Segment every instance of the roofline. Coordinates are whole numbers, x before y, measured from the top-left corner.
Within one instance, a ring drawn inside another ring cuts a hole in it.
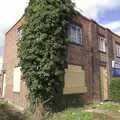
[[[119,37],[120,39],[120,35],[117,34],[112,31],[110,32],[117,37]]]
[[[5,34],[6,35],[13,29],[11,28],[15,28],[13,27],[17,25],[16,24],[20,22],[24,17],[24,14],[15,24],[11,27],[10,28]]]
[[[91,21],[93,19],[89,19],[89,18],[85,16],[80,13],[80,16],[87,20],[87,21]]]
[[[110,28],[106,28],[99,24],[94,20],[92,19],[91,21],[98,25],[100,27],[104,29],[108,29]]]
[[[100,27],[109,31],[116,36],[120,38],[120,35],[119,35],[115,33],[110,29],[106,27],[104,27],[96,22],[95,20],[91,19],[88,18],[80,13],[79,16],[83,17],[85,19],[90,22],[94,22],[96,24]],[[24,18],[24,14],[12,27],[5,33],[6,36],[9,32],[9,30],[10,32],[12,28]]]

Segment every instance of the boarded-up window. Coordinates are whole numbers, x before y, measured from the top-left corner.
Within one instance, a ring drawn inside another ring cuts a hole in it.
[[[4,73],[3,78],[3,88],[2,93],[2,97],[5,97],[6,85],[6,73]]]
[[[20,92],[20,88],[21,74],[20,67],[16,67],[15,69],[14,67],[13,74],[13,92]]]
[[[87,91],[86,85],[85,82],[85,72],[82,68],[81,66],[73,65],[68,65],[68,69],[65,69],[65,75],[64,90],[64,94],[75,94],[79,93],[77,94],[82,93],[86,93]]]
[[[100,67],[100,71],[101,85],[101,92],[102,98],[103,100],[107,100],[108,98],[108,75],[107,68],[105,67]]]

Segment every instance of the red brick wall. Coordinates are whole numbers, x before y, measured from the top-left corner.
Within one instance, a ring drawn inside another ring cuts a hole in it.
[[[26,92],[27,94],[25,84],[22,80],[21,83],[21,92],[19,93],[14,93],[13,90],[13,67],[14,69],[17,65],[18,67],[18,62],[19,60],[17,56],[18,56],[17,53],[17,47],[18,39],[17,32],[18,28],[22,25],[24,21],[23,18],[15,24],[6,34],[5,44],[4,55],[4,60],[3,67],[5,71],[6,75],[6,80],[7,86],[6,84],[5,98],[10,101],[16,104],[20,105],[25,106],[26,102]]]
[[[91,22],[88,20],[82,17],[76,17],[78,18],[74,18],[73,21],[75,23],[78,25],[81,25],[83,30],[83,46],[78,45],[74,44],[70,44],[68,47],[68,56],[67,61],[68,59],[68,64],[72,64],[79,65],[83,66],[83,67],[85,71],[86,87],[87,85],[88,91],[86,94],[82,95],[85,101],[86,102],[91,101],[93,97],[92,95],[93,91],[92,80],[92,66],[91,61],[92,63],[91,58],[91,35],[90,37],[91,33]]]

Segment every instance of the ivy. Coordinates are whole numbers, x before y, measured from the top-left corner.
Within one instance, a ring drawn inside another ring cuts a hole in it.
[[[22,28],[23,30],[22,35],[22,39],[20,40],[19,47],[19,53],[21,70],[24,76],[29,93],[28,93],[30,104],[32,107],[40,103],[42,103],[53,96],[55,99],[56,95],[62,95],[63,91],[64,83],[64,72],[65,74],[64,68],[66,61],[67,53],[67,49],[68,39],[66,39],[66,33],[69,23],[71,23],[72,17],[78,13],[74,10],[74,4],[70,1],[72,0],[30,0],[29,4],[25,11],[25,23]]]

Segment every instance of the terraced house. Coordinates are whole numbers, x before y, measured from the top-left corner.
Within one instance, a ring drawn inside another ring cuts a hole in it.
[[[83,99],[85,103],[92,101],[101,100],[105,100],[109,98],[108,94],[108,90],[111,79],[112,66],[113,56],[119,61],[120,57],[120,37],[117,35],[113,33],[108,29],[101,26],[94,21],[85,17],[81,15],[73,18],[72,22],[69,27],[68,31],[68,35],[71,39],[71,43],[68,45],[68,49],[67,64],[65,68],[64,87],[64,91],[63,93],[65,97],[72,100],[75,98]],[[20,66],[18,66],[19,59],[17,56],[17,44],[21,37],[21,31],[22,33],[21,27],[24,23],[24,17],[23,17],[7,32],[5,36],[6,36],[4,53],[3,76],[3,78],[2,97],[7,100],[15,104],[25,107],[27,102],[26,100],[27,96],[27,89],[25,85],[25,82],[21,80],[21,75]],[[116,62],[115,65],[117,65]],[[70,97],[73,96],[75,97]]]

